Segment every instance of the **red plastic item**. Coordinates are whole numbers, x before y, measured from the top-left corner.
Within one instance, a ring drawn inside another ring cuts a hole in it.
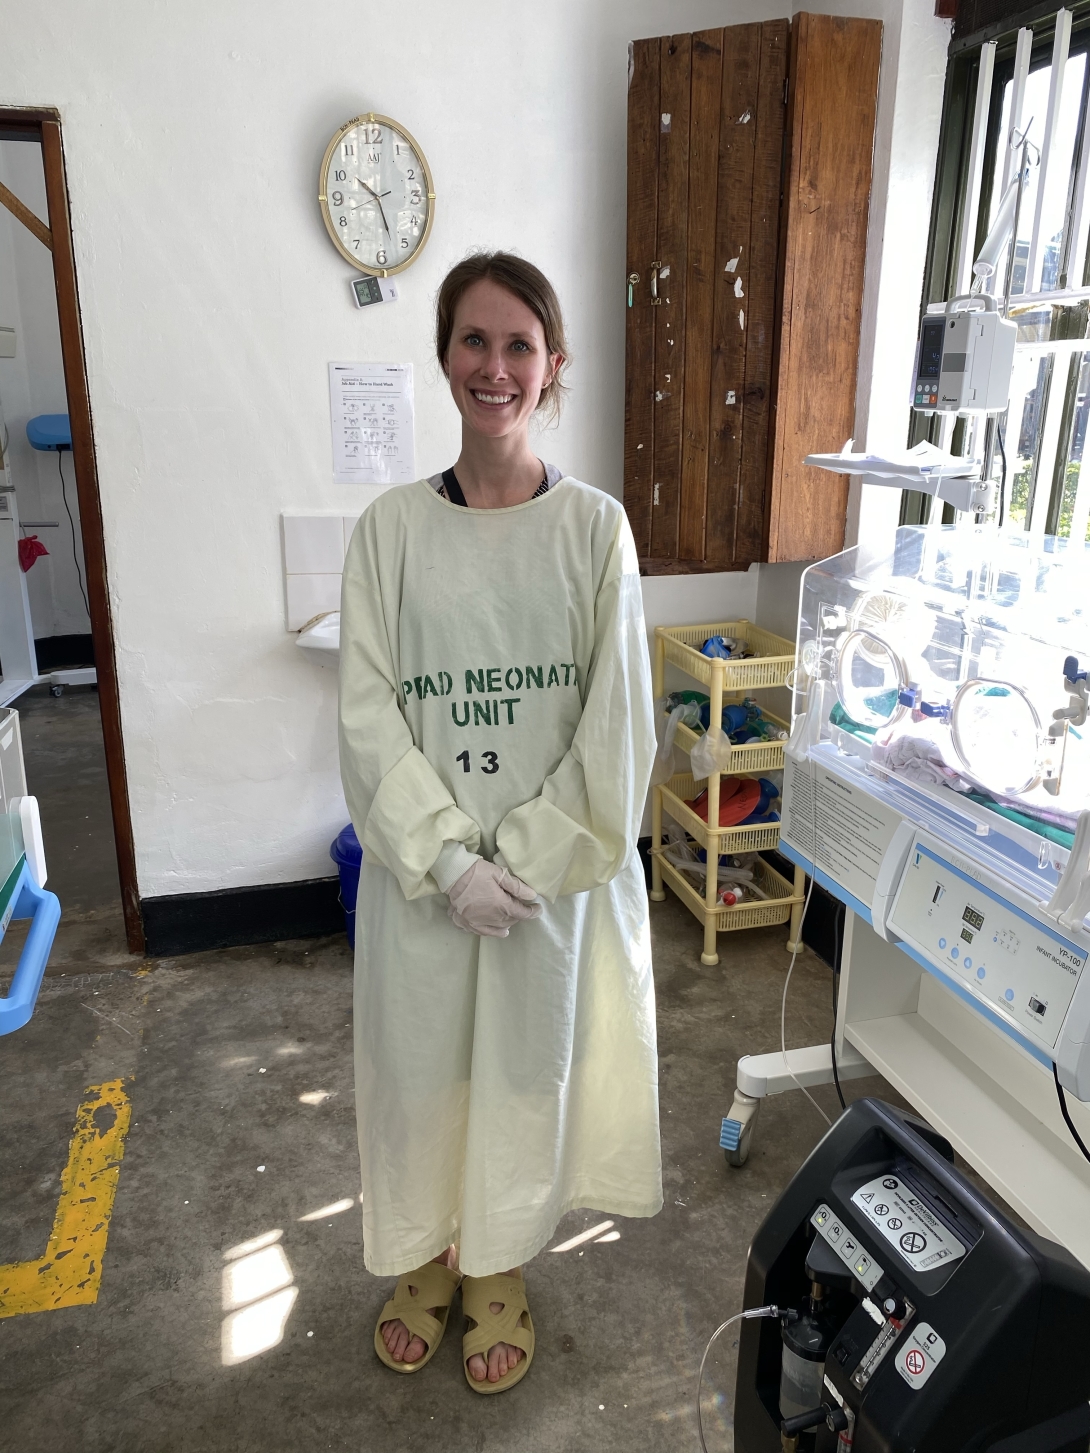
[[[755,811],[761,797],[761,787],[757,780],[750,778],[722,778],[720,785],[719,827],[728,827],[736,825]],[[707,788],[694,799],[685,804],[707,823],[708,817]]]
[[[18,542],[18,556],[20,565],[24,573],[28,572],[38,558],[48,555],[48,551],[35,534],[20,538]]]

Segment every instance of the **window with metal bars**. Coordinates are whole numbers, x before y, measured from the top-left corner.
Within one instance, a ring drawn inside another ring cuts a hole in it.
[[[927,438],[957,454],[983,458],[988,476],[1001,482],[996,512],[1006,528],[1085,540],[1090,536],[1090,469],[1082,470],[1090,409],[1090,186],[1090,2],[1043,17],[982,42],[968,38],[951,46],[924,293],[924,312],[968,291],[991,291],[1019,329],[1009,408],[995,420],[912,415],[909,444]],[[927,521],[932,503],[928,496],[906,491],[901,511],[904,524]],[[990,235],[1002,234],[1005,214],[1010,235],[994,253],[992,272],[973,267]],[[954,519],[948,505],[943,520]]]

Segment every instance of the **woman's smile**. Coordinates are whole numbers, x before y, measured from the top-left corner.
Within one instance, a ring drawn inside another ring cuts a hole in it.
[[[511,403],[516,395],[511,392],[487,392],[476,389],[469,390],[474,398],[479,404],[490,407],[505,406]]]

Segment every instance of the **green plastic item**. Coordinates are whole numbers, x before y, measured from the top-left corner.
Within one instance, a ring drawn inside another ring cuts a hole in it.
[[[1070,850],[1074,844],[1074,834],[1056,826],[1039,820],[997,803],[992,799],[980,793],[971,792],[964,795],[970,800],[1024,827],[1045,838],[1065,847]]]
[[[869,743],[873,741],[876,734],[877,728],[868,727],[854,721],[844,710],[838,701],[833,707],[830,713],[830,723],[838,728],[846,731]]]

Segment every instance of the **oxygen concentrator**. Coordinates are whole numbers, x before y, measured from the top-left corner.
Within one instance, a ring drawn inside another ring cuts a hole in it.
[[[1085,1453],[1090,1435],[1090,1272],[1062,1248],[1014,1225],[954,1167],[951,1145],[926,1125],[882,1102],[863,1099],[852,1104],[807,1159],[760,1227],[750,1249],[744,1293],[747,1308],[776,1304],[781,1317],[744,1321],[740,1337],[734,1419],[736,1453],[997,1453]]]

